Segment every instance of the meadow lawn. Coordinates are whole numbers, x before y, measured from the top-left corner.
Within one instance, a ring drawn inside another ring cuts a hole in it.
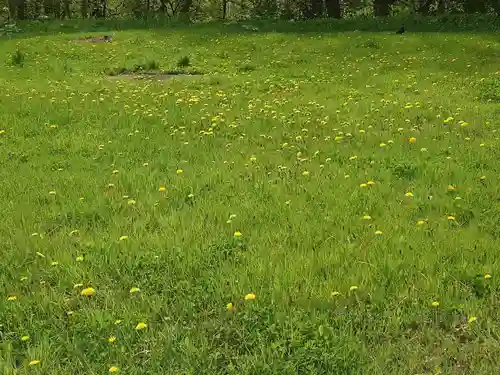
[[[475,375],[500,373],[500,44],[498,36],[482,33],[323,32],[319,31],[254,32],[235,25],[212,25],[187,28],[112,31],[113,43],[75,43],[88,33],[29,35],[0,40],[0,226],[0,374],[87,375],[115,373],[139,375],[186,374]],[[184,56],[202,76],[149,80],[109,77],[105,71],[150,64],[171,71]]]

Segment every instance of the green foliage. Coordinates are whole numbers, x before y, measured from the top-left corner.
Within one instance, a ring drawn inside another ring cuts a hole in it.
[[[360,44],[360,47],[364,48],[379,49],[381,48],[381,46],[379,42],[375,40],[370,39],[370,40],[365,41]]]
[[[333,18],[363,18],[375,16],[382,20],[390,15],[421,16],[453,16],[457,14],[466,15],[500,15],[500,2],[496,0],[409,0],[405,1],[389,0],[328,0],[324,1],[312,0],[243,0],[236,2],[224,0],[174,0],[168,4],[161,0],[110,0],[105,3],[80,2],[75,0],[66,0],[61,7],[39,0],[19,0],[15,2],[4,1],[4,12],[0,16],[7,20],[29,20],[36,21],[40,28],[51,29],[55,19],[98,18],[91,25],[93,31],[105,31],[106,20],[127,20],[134,19],[146,24],[161,23],[166,19],[182,24],[196,22],[211,21],[215,19],[234,20],[267,20],[278,19],[287,20],[320,19],[326,16]],[[70,23],[63,22],[58,26],[67,32],[75,30]],[[247,25],[249,30],[254,30],[255,26]]]
[[[136,72],[151,71],[158,70],[160,66],[157,62],[153,60],[150,60],[145,63],[141,63],[137,64],[134,65],[131,70],[132,72]]]
[[[16,50],[12,55],[11,53],[10,61],[11,65],[20,67],[24,66],[25,56],[25,55],[20,49],[16,49]]]
[[[190,58],[188,56],[184,56],[180,58],[177,63],[177,67],[181,68],[185,68],[190,66],[191,65]]]
[[[4,27],[0,27],[0,36],[8,36],[9,38],[14,34],[20,33],[21,31],[21,29],[15,24],[6,24],[2,26]]]
[[[490,102],[496,103],[500,103],[500,78],[498,76],[485,81],[481,83],[480,90],[480,97],[484,100]]]

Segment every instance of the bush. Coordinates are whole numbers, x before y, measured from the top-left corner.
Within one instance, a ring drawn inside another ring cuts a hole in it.
[[[17,49],[15,53],[11,55],[11,64],[15,66],[20,66],[21,68],[24,64],[25,57],[23,52],[18,49]]]
[[[181,68],[185,68],[191,65],[190,62],[190,60],[188,56],[183,56],[177,63],[177,67]]]

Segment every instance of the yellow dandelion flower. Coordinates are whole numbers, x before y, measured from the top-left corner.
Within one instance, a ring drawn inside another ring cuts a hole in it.
[[[147,324],[143,322],[139,322],[136,326],[135,329],[138,330],[142,330],[146,328],[147,328]]]
[[[351,160],[356,160],[358,158],[355,154],[354,156],[349,157],[349,160],[353,161]]]
[[[255,300],[256,299],[256,295],[253,293],[249,293],[245,295],[244,299],[247,301],[251,300]]]
[[[82,255],[78,256],[76,258],[77,263],[78,262],[82,262],[84,260],[84,256]]]
[[[130,294],[134,294],[140,292],[140,289],[136,287],[132,287],[130,290]]]
[[[29,366],[34,366],[39,364],[42,362],[39,360],[32,360],[29,362]]]
[[[233,311],[234,310],[234,306],[233,303],[229,302],[231,303],[229,303],[226,305],[226,309],[229,311]]]
[[[455,191],[456,189],[456,187],[452,185],[448,185],[447,190],[450,191]]]
[[[191,193],[187,195],[187,198],[191,199],[194,198],[194,195],[195,194]]]
[[[112,174],[118,174],[119,172],[119,170],[114,170],[113,169]]]
[[[81,295],[89,297],[94,295],[95,293],[95,289],[91,287],[87,287],[89,288],[86,288],[81,291]]]
[[[6,299],[9,301],[16,301],[18,299],[17,296],[10,296]]]
[[[355,291],[359,289],[359,287],[355,285],[352,286],[348,289],[351,291]]]
[[[127,203],[129,205],[134,205],[136,204],[136,200],[132,199],[129,199]]]
[[[234,232],[234,237],[236,237],[237,238],[242,236],[242,233],[238,231]]]
[[[375,185],[375,181],[371,180],[366,183],[366,184],[371,186],[374,185]]]
[[[57,266],[59,263],[56,261],[52,261],[51,264],[53,266]]]
[[[412,192],[408,192],[404,194],[406,195],[404,196],[409,197],[414,197],[414,194]]]
[[[331,294],[332,297],[340,296],[341,294],[341,293],[337,291],[333,291]]]
[[[3,130],[0,130],[0,135],[1,135],[5,134],[5,130],[1,129]]]
[[[418,223],[416,224],[420,226],[425,224],[425,220],[419,220],[416,222]]]
[[[119,368],[116,366],[111,366],[108,371],[110,373],[117,373],[119,372]]]
[[[164,184],[160,184],[159,191],[160,192],[166,192],[166,188]]]
[[[111,336],[108,338],[108,342],[111,344],[115,343],[117,339],[115,336]]]
[[[409,143],[416,143],[417,139],[414,137],[410,137],[408,140]]]
[[[382,231],[378,230],[376,232],[375,230],[375,235],[381,235],[384,233]]]
[[[485,274],[484,277],[484,279],[490,279],[492,276],[489,274]]]
[[[366,183],[361,183],[360,186],[362,188],[364,188],[368,186]]]
[[[56,191],[52,190],[53,191],[49,191],[49,195],[54,195],[52,196],[56,195]]]
[[[437,301],[433,301],[431,304],[432,307],[439,307],[440,305],[441,304]]]
[[[449,216],[447,216],[447,220],[452,221],[456,221],[456,217],[451,215]]]
[[[121,324],[122,322],[122,320],[120,319],[116,319],[118,320],[115,320],[114,324],[117,325]]]
[[[479,177],[481,178],[479,179],[483,181],[486,180],[487,177],[483,175],[484,176]]]
[[[129,238],[129,236],[125,235],[119,237],[119,241],[121,241],[128,240]]]
[[[30,336],[28,335],[24,335],[19,339],[23,342],[25,342],[30,340]]]
[[[477,321],[477,317],[475,316],[470,316],[468,319],[468,323],[470,324],[476,321]]]
[[[387,146],[387,144],[385,143],[380,143],[379,146],[381,148],[383,148]]]
[[[178,169],[176,172],[177,175],[179,175],[183,174],[183,170],[182,169]]]
[[[367,221],[372,219],[370,215],[364,215],[362,219]]]
[[[256,156],[252,155],[250,158],[251,163],[252,162],[256,162],[257,159]]]
[[[310,172],[306,170],[302,172],[302,175],[305,176],[309,176],[310,174]]]

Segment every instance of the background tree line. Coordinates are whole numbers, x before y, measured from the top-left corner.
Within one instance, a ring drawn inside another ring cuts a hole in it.
[[[404,12],[428,16],[433,15],[456,14],[492,13],[500,16],[500,0],[0,0],[3,21],[84,18],[125,18],[174,17],[188,20],[203,19],[279,18],[284,19],[311,19],[328,17],[338,19],[355,15],[359,16],[371,14],[378,17],[383,17],[395,12]]]

